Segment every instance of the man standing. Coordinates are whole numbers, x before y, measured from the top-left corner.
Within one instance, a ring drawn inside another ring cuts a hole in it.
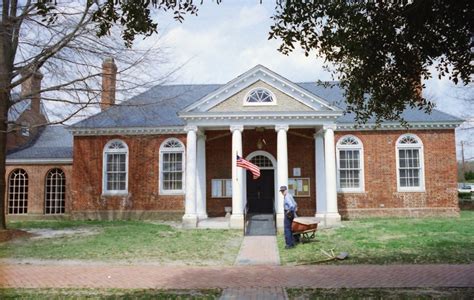
[[[294,247],[294,243],[291,226],[292,226],[292,222],[295,216],[295,212],[297,207],[297,205],[292,195],[288,191],[286,186],[281,186],[280,191],[284,197],[284,211],[285,215],[284,220],[284,226],[285,242],[286,244],[285,249],[290,249]]]

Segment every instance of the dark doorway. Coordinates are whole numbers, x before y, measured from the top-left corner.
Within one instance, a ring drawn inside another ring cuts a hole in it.
[[[248,213],[273,214],[274,200],[274,170],[261,170],[261,176],[257,179],[253,179],[251,172],[247,172],[247,195]]]

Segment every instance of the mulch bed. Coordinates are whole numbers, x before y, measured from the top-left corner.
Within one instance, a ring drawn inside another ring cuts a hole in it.
[[[27,232],[22,230],[14,229],[9,229],[5,230],[0,230],[0,243],[3,242],[4,242],[18,238],[27,237],[33,236],[33,234]]]

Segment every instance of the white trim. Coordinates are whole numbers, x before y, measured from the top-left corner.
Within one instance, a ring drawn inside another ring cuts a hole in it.
[[[256,87],[247,92],[243,99],[243,106],[276,106],[277,104],[277,98],[272,91],[266,88],[262,87]],[[254,91],[258,91],[256,90],[263,90],[268,93],[273,100],[272,102],[247,102],[247,100]]]
[[[307,106],[316,110],[321,110],[338,111],[339,109],[332,106],[327,102],[321,98],[307,91],[296,84],[276,73],[261,65],[257,65],[243,74],[238,76],[220,88],[194,103],[185,108],[182,112],[185,113],[195,110],[202,112],[206,111],[258,81],[262,81],[299,101]]]
[[[185,173],[186,165],[186,154],[185,147],[181,140],[175,137],[171,137],[173,138],[168,138],[163,141],[160,146],[159,151],[159,172],[158,176],[159,194],[162,195],[185,195],[185,181],[186,171]],[[182,153],[182,190],[163,190],[163,180],[162,175],[163,165],[163,152],[170,153]],[[174,148],[168,148],[164,149],[164,145],[172,140],[178,142],[181,146],[181,148],[176,148],[175,150],[171,150]]]
[[[278,212],[278,206],[277,208],[278,202],[279,191],[278,182],[278,167],[276,158],[270,153],[266,151],[260,150],[259,150],[249,153],[245,159],[249,161],[254,157],[259,155],[264,156],[271,160],[273,166],[272,168],[268,167],[264,168],[264,170],[274,170],[274,208],[275,212]],[[246,206],[247,202],[247,185],[246,187],[247,179],[247,172],[244,172],[243,180],[244,200],[244,207]]]
[[[364,149],[362,141],[358,137],[354,135],[344,135],[337,141],[336,146],[336,167],[337,189],[338,193],[365,193],[365,179],[364,156]],[[360,167],[359,180],[359,188],[340,188],[340,150],[359,150],[359,163]],[[340,143],[345,139],[350,137],[353,138],[358,142],[358,145],[341,145]]]
[[[337,131],[353,131],[380,130],[407,130],[407,127],[403,126],[398,122],[387,122],[385,123],[381,123],[378,128],[376,124],[367,124],[345,123],[341,123],[337,124]],[[409,123],[410,129],[453,129],[459,126],[463,122],[459,121],[449,121],[445,122],[415,122]]]
[[[102,168],[102,195],[105,196],[128,195],[128,190],[129,168],[129,149],[127,143],[120,139],[113,139],[108,141],[105,145],[103,149],[103,154],[102,159],[103,157]],[[108,153],[112,153],[125,154],[126,156],[126,162],[125,160],[126,167],[125,190],[107,190],[107,180],[106,176],[107,170],[107,162],[106,158]],[[108,150],[109,145],[115,142],[121,142],[125,146],[125,150]]]
[[[395,144],[396,160],[396,168],[397,188],[397,192],[425,192],[425,178],[424,169],[425,171],[424,162],[424,147],[421,139],[415,134],[409,133],[400,135]],[[400,187],[399,160],[399,149],[417,149],[419,152],[420,174],[420,187]],[[406,136],[412,136],[417,140],[418,144],[414,144],[400,145],[399,143],[401,139]]]
[[[73,163],[73,159],[7,159],[6,161],[6,165],[12,165],[33,164],[40,164],[38,165],[49,164],[55,165],[64,164],[71,164]]]
[[[69,129],[71,133],[75,136],[106,135],[144,135],[167,134],[185,134],[184,126],[165,126],[163,127],[133,127],[125,128],[121,127],[103,128],[73,128]]]

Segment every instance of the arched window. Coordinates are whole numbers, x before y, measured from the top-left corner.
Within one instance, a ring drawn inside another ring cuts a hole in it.
[[[170,138],[165,140],[160,147],[160,193],[165,194],[179,194],[184,192],[184,172],[185,168],[184,159],[184,152],[185,148],[182,142],[175,138]]]
[[[60,168],[56,168],[49,171],[46,176],[45,189],[45,214],[65,214],[65,205],[66,183],[66,178],[64,173]]]
[[[420,139],[415,134],[406,134],[399,137],[396,144],[397,172],[397,185],[399,191],[424,191],[424,172],[423,149],[423,145]]]
[[[270,91],[266,89],[262,88],[257,88],[252,90],[248,93],[244,99],[244,105],[271,105],[276,104],[276,99],[273,93]]]
[[[273,164],[271,160],[267,157],[263,155],[257,155],[250,160],[252,163],[256,165],[260,168],[273,168]]]
[[[338,190],[342,192],[364,192],[364,179],[363,146],[361,141],[357,137],[350,135],[341,137],[338,141],[336,154],[337,156],[337,172]]]
[[[22,169],[16,169],[10,173],[8,184],[8,214],[28,214],[28,175],[26,171]]]
[[[125,142],[118,140],[112,140],[107,143],[104,148],[103,161],[103,194],[124,194],[128,192],[128,147]]]

